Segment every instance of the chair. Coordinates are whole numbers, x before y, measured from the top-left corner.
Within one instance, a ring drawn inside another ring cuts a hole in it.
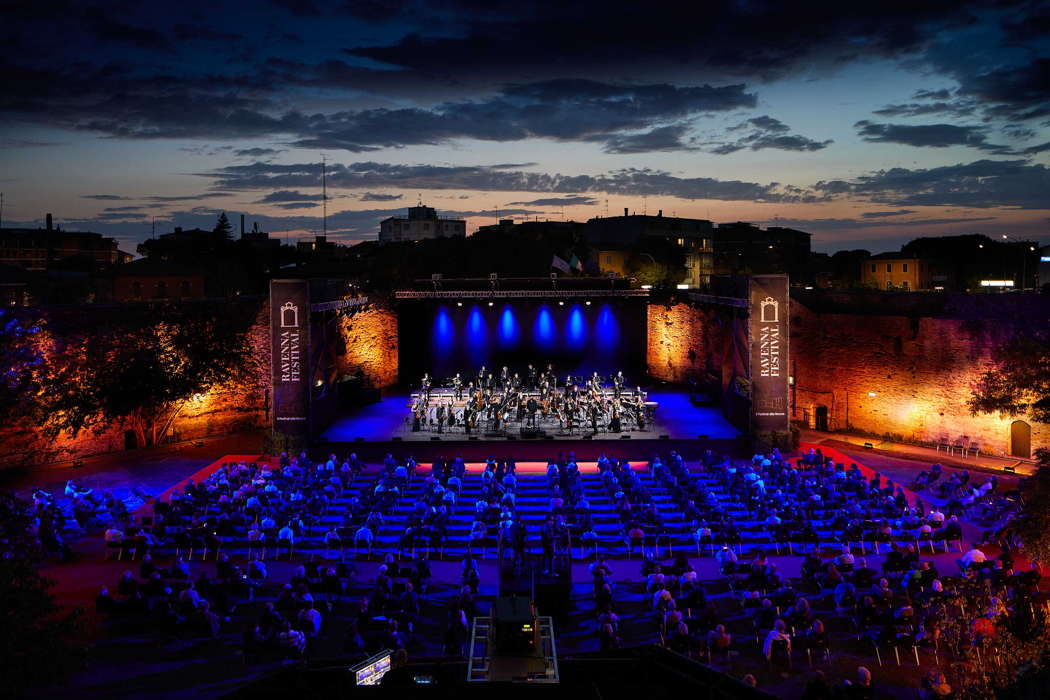
[[[969,443],[969,436],[962,435],[952,442],[951,447],[950,454],[954,454],[956,451],[961,452],[965,457],[966,449]]]
[[[768,660],[770,670],[774,672],[778,667],[790,671],[792,667],[789,647],[789,643],[785,640],[774,640],[771,644]]]
[[[975,459],[979,456],[981,450],[981,446],[979,441],[971,440],[967,447],[967,453],[971,453]]]
[[[950,439],[948,435],[944,434],[944,435],[939,436],[937,440],[936,449],[938,452],[942,449],[950,454],[951,454],[951,443]]]

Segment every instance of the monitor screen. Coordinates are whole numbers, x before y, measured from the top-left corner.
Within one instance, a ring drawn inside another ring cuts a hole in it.
[[[383,677],[390,668],[392,652],[389,650],[385,650],[351,667],[350,670],[355,676],[355,682],[357,686],[374,685],[378,685],[381,681]]]

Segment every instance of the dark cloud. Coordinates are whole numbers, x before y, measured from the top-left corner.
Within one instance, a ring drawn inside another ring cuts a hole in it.
[[[583,80],[557,80],[509,86],[496,96],[486,99],[443,103],[431,109],[412,108],[396,109],[383,108],[333,114],[323,121],[315,119],[308,126],[313,135],[300,138],[295,145],[313,148],[338,148],[357,153],[392,147],[421,144],[436,144],[463,138],[497,141],[514,141],[532,138],[605,142],[608,152],[629,153],[687,148],[680,140],[686,131],[685,125],[662,126],[643,133],[623,133],[645,128],[657,121],[754,106],[756,99],[743,85],[681,87],[668,84],[629,85]]]
[[[195,40],[231,42],[237,41],[243,38],[243,35],[237,33],[220,31],[202,23],[176,23],[173,27],[173,34],[175,39],[181,41],[191,41]]]
[[[319,193],[315,194],[305,193],[295,190],[278,190],[266,195],[255,203],[299,202],[319,202],[323,200],[323,195]]]
[[[276,207],[287,210],[291,210],[311,208],[318,206],[318,202],[284,202],[274,204]]]
[[[816,232],[823,231],[834,231],[846,229],[887,228],[902,227],[938,226],[978,222],[993,221],[997,217],[961,217],[957,218],[941,217],[930,217],[905,220],[894,220],[843,218],[789,219],[779,218],[765,223]]]
[[[914,213],[915,210],[905,209],[898,209],[900,210],[886,211],[875,211],[862,213],[862,218],[867,219],[875,219],[889,217],[899,216]]]
[[[125,212],[138,211],[143,209],[147,207],[135,205],[128,205],[130,206],[107,207],[102,210],[105,212]]]
[[[156,195],[140,198],[142,200],[156,203],[194,201],[209,199],[228,197],[233,196],[230,192],[219,192],[210,192],[193,195]]]
[[[357,197],[361,201],[373,201],[377,202],[388,201],[395,201],[400,199],[404,196],[400,194],[391,194],[366,192]]]
[[[1050,114],[1050,58],[1038,57],[1022,65],[1005,67],[969,75],[961,74],[958,94],[976,99],[986,105],[985,112],[989,117],[1016,120],[1043,118]]]
[[[88,195],[81,195],[82,198],[91,199],[102,201],[113,201],[126,200],[131,198],[110,194],[90,194]]]
[[[347,164],[333,163],[328,167],[328,188],[351,190],[374,189],[507,191],[549,193],[605,192],[615,194],[680,197],[686,199],[709,199],[731,201],[761,201],[778,202],[819,201],[826,197],[825,193],[816,194],[772,183],[764,185],[750,182],[702,177],[682,177],[663,171],[645,168],[631,168],[616,170],[599,175],[566,175],[476,166],[407,165],[372,162],[357,162]],[[257,162],[245,165],[232,165],[201,175],[212,179],[215,187],[237,190],[317,187],[317,163],[283,164]]]
[[[315,17],[321,14],[319,7],[313,0],[268,0],[272,5],[286,10],[293,15],[297,17]]]
[[[62,145],[60,142],[50,141],[44,141],[33,139],[29,139],[9,137],[0,137],[0,148],[29,148],[48,147]]]
[[[981,160],[969,163],[929,168],[894,168],[876,171],[862,176],[851,182],[835,181],[818,183],[813,188],[830,196],[845,193],[874,202],[899,206],[959,206],[977,208],[1010,207],[1024,209],[1050,209],[1050,170],[1045,166],[1018,159],[997,161]]]
[[[771,149],[806,152],[820,150],[834,142],[830,139],[823,141],[816,141],[804,136],[790,134],[790,127],[779,120],[767,115],[752,118],[728,128],[729,132],[748,130],[746,134],[731,141],[715,141],[709,151],[722,156],[746,149],[754,150]]]
[[[920,89],[915,92],[912,97],[917,100],[946,100],[950,98],[951,92],[947,89],[927,90],[929,89]]]
[[[148,49],[155,49],[165,47],[169,38],[161,31],[153,28],[133,25],[123,22],[99,7],[91,7],[84,10],[81,14],[84,23],[94,34],[98,39],[119,44],[128,44]]]
[[[609,153],[624,154],[663,151],[679,151],[698,150],[695,146],[682,140],[688,130],[688,126],[683,124],[659,127],[643,133],[618,135],[605,138],[604,150]]]
[[[968,116],[973,114],[977,107],[975,102],[967,101],[941,102],[891,104],[879,109],[874,110],[874,114],[891,117],[906,117],[923,116],[935,114],[944,114],[956,116]]]
[[[559,206],[593,205],[598,203],[597,199],[589,196],[573,195],[574,196],[540,198],[526,201],[509,202],[509,205],[538,206]]]
[[[283,149],[279,149],[258,147],[253,148],[239,149],[233,150],[235,156],[242,157],[260,157],[270,155],[274,155],[283,152]]]
[[[880,124],[864,120],[858,122],[854,125],[862,139],[870,142],[897,143],[917,147],[946,147],[962,145],[998,154],[1007,154],[1012,152],[1009,147],[987,142],[987,127],[975,126],[961,126],[949,124],[908,125],[900,124]]]

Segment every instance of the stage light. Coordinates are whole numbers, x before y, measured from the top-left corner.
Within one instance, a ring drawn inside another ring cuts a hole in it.
[[[457,302],[457,306],[460,307],[464,306],[463,305],[463,303],[461,302]]]
[[[492,301],[488,302],[488,306],[491,307],[494,305],[494,302],[490,302]]]
[[[877,393],[873,391],[869,391],[867,394],[868,396],[873,398],[877,396]]]
[[[562,301],[560,301],[558,302],[559,306],[564,306],[564,302]]]
[[[589,306],[593,303],[589,300],[584,303],[588,306]]]

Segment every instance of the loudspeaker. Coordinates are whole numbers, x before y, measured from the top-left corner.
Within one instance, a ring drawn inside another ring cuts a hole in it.
[[[393,436],[392,439],[392,441],[402,441],[403,439],[402,437],[398,436]]]
[[[586,434],[582,436],[583,441],[584,440],[592,440],[594,436],[593,434]]]
[[[632,436],[628,434],[624,434],[619,438],[622,440],[627,440],[631,439]]]
[[[433,436],[429,439],[432,441],[440,441],[441,439],[441,438],[437,436]]]
[[[659,434],[659,439],[665,440],[669,439],[669,435],[665,434],[661,434],[660,436]]]
[[[363,442],[365,439],[366,438],[362,437],[359,436],[354,438],[355,442]]]
[[[709,439],[709,435],[705,434],[701,434],[696,437],[699,439],[704,440]]]
[[[542,435],[540,429],[535,427],[531,428],[522,427],[520,430],[520,437],[523,439],[533,439],[538,438]]]
[[[527,654],[535,648],[538,632],[536,619],[532,612],[530,602],[527,597],[499,597],[494,604],[493,614],[495,630],[495,654]]]

